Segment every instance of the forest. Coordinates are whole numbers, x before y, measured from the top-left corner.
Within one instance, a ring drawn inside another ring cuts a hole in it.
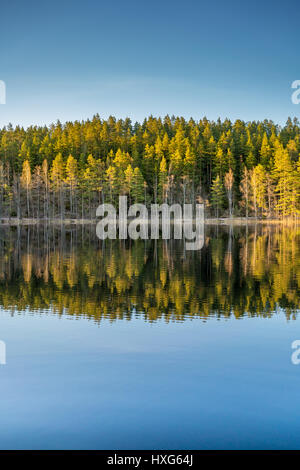
[[[10,124],[0,130],[0,218],[69,219],[95,219],[96,208],[101,203],[108,202],[117,205],[119,195],[127,195],[129,204],[141,201],[147,205],[154,203],[189,203],[204,202],[207,216],[219,217],[292,218],[297,219],[300,213],[300,124],[298,120],[289,118],[283,127],[270,120],[248,122],[224,120],[211,121],[204,117],[199,121],[166,115],[163,119],[150,116],[141,123],[134,123],[129,119],[117,119],[112,116],[105,120],[96,115],[90,120],[62,123],[58,121],[49,126],[14,127]]]

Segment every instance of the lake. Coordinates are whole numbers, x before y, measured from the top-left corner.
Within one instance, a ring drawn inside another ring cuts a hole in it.
[[[300,292],[300,228],[261,224],[237,227],[206,226],[204,247],[197,251],[186,251],[184,242],[179,240],[99,241],[93,226],[54,228],[39,227],[1,228],[0,233],[0,339],[6,347],[5,364],[0,365],[1,415],[0,449],[300,449],[300,366],[292,362],[292,342],[300,338],[299,320]]]

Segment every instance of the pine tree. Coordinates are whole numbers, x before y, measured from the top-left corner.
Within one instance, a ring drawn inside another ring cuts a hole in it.
[[[137,166],[134,170],[133,178],[132,183],[132,196],[134,203],[146,203],[145,198],[145,192],[144,194],[145,188],[145,182],[142,174],[139,168]]]
[[[234,178],[233,173],[231,167],[229,171],[229,172],[225,174],[224,183],[227,195],[228,200],[229,216],[232,217],[233,211],[233,188]]]
[[[47,218],[49,217],[49,182],[48,167],[48,163],[46,159],[44,159],[42,166],[42,171],[41,171],[44,189],[44,217]]]
[[[160,165],[159,173],[158,192],[158,201],[159,203],[163,203],[167,201],[167,195],[168,175],[166,159],[162,158]]]
[[[184,177],[186,177],[187,184],[188,183],[190,183],[190,187],[191,199],[192,203],[194,203],[195,197],[195,188],[196,158],[195,154],[190,145],[191,144],[187,144],[184,161]],[[184,203],[185,201],[186,186],[184,186]]]
[[[69,155],[69,156],[66,163],[66,171],[65,169],[66,176],[65,180],[67,188],[69,189],[70,210],[71,216],[74,212],[74,208],[76,212],[76,191],[78,183],[78,164],[77,162],[72,155]]]
[[[264,133],[260,152],[260,161],[264,168],[269,170],[272,166],[272,153],[271,149],[266,132]]]
[[[251,198],[256,218],[258,216],[258,212],[260,209],[261,216],[266,208],[266,174],[263,167],[260,163],[252,170],[250,176],[251,194]]]
[[[129,204],[131,204],[131,198],[133,187],[133,183],[134,171],[131,165],[128,165],[127,169],[125,171],[125,194],[128,194],[129,196]]]
[[[250,183],[250,173],[246,166],[244,168],[243,175],[240,186],[240,190],[242,197],[240,204],[244,209],[245,207],[245,213],[247,219],[249,215],[250,199],[251,184]]]
[[[25,160],[23,163],[21,178],[20,179],[21,183],[21,187],[26,189],[27,212],[27,216],[30,217],[30,196],[32,179],[31,176],[31,170],[30,165],[28,160]]]
[[[34,169],[33,175],[32,178],[32,192],[33,196],[32,198],[33,202],[33,206],[32,210],[34,214],[34,209],[35,211],[35,215],[38,220],[40,218],[41,204],[41,192],[43,184],[43,180],[41,168],[38,164]]]
[[[213,180],[213,181],[211,189],[211,203],[215,210],[216,218],[217,216],[218,219],[220,210],[222,210],[224,202],[224,190],[222,181],[219,175]]]
[[[51,175],[50,177],[52,182],[52,186],[54,191],[54,196],[55,194],[58,196],[58,200],[60,209],[60,213],[61,221],[64,217],[64,189],[65,167],[63,161],[62,154],[59,152],[53,161],[51,171]],[[53,212],[55,209],[55,198],[53,201]]]
[[[109,166],[106,171],[105,176],[107,188],[108,198],[109,196],[109,202],[113,204],[115,201],[115,196],[118,192],[118,182],[117,171],[115,167],[113,166]]]
[[[288,150],[281,146],[276,149],[275,154],[273,174],[275,181],[275,189],[277,196],[277,200],[275,209],[281,216],[285,217],[289,215],[294,215],[298,212],[299,194],[299,175],[291,160]]]

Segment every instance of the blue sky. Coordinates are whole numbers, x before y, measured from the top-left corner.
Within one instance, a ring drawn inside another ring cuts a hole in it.
[[[119,118],[129,116],[134,122],[150,115],[163,116],[168,113],[198,119],[205,115],[210,119],[225,118],[251,120],[271,119],[283,124],[288,116],[300,116],[300,107],[291,103],[291,83],[300,78],[299,43],[299,24],[300,4],[293,0],[281,1],[188,1],[164,0],[147,2],[139,1],[54,1],[49,2],[21,1],[7,2],[1,5],[0,20],[0,79],[7,83],[7,105],[0,105],[0,126],[8,124],[48,124],[58,119],[62,121],[88,118],[98,112],[103,119],[112,114]]]

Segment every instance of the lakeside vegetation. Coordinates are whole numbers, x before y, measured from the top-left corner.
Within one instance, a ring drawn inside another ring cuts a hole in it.
[[[300,215],[300,122],[289,119],[283,128],[269,120],[248,122],[224,120],[210,121],[204,118],[199,121],[185,119],[181,117],[147,118],[141,123],[132,123],[129,118],[123,120],[110,117],[105,121],[97,115],[90,120],[61,123],[41,127],[33,126],[26,129],[9,125],[0,130],[0,218],[35,219],[91,219],[95,218],[95,209],[100,203],[107,202],[118,204],[118,195],[127,195],[129,203],[138,202],[146,203],[205,202],[207,217],[219,217],[294,218]]]

